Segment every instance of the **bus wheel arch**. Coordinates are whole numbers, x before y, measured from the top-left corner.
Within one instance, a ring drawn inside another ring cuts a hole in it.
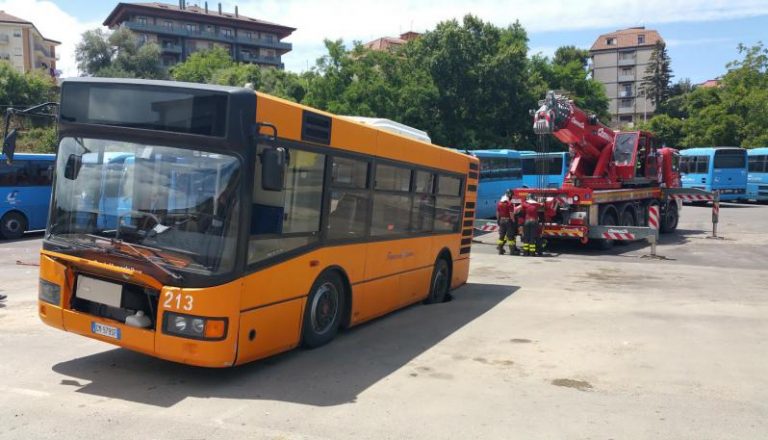
[[[22,237],[28,226],[28,220],[26,215],[22,212],[18,210],[11,210],[3,215],[0,221],[0,237],[3,237],[7,239],[17,239]]]
[[[352,295],[352,286],[348,275],[344,269],[339,266],[330,266],[323,271],[318,277],[328,272],[335,272],[341,280],[344,292],[344,307],[342,313],[340,324],[341,328],[347,328],[351,325],[352,303],[353,302]]]
[[[345,275],[337,268],[328,268],[321,272],[314,281],[308,294],[302,320],[301,342],[304,347],[315,348],[326,344],[334,338],[342,324],[347,309],[348,297],[350,290],[344,281]]]
[[[424,302],[426,304],[432,304],[446,302],[452,284],[453,268],[453,260],[449,249],[443,248],[436,257],[430,281],[428,294]]]

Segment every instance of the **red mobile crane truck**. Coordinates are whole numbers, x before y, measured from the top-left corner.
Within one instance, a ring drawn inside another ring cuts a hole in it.
[[[614,240],[632,240],[647,237],[658,229],[662,232],[671,232],[676,229],[682,204],[674,197],[692,191],[680,188],[677,150],[660,146],[651,133],[640,131],[616,132],[599,122],[595,116],[588,115],[568,98],[550,91],[534,113],[534,132],[541,137],[552,135],[568,146],[573,159],[561,188],[523,188],[515,190],[514,201],[519,202],[532,195],[550,209],[542,209],[544,218],[542,237],[578,239],[583,243],[598,239],[604,247],[610,247]],[[657,228],[649,228],[649,212],[652,205],[659,214],[659,219],[651,219],[651,225]]]

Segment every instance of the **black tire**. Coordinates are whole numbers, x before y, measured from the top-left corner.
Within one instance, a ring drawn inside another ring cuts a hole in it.
[[[660,232],[665,233],[671,233],[675,231],[678,225],[679,219],[679,214],[678,207],[676,202],[673,201],[668,203],[660,227]]]
[[[433,273],[430,282],[430,289],[428,297],[424,300],[425,304],[432,304],[445,302],[450,289],[451,279],[451,270],[450,265],[446,259],[442,257],[439,257],[434,266]]]
[[[27,228],[27,220],[24,215],[18,212],[10,212],[5,214],[0,221],[0,236],[1,236],[7,239],[17,239],[22,237]]]
[[[337,335],[345,308],[346,300],[344,283],[339,275],[335,272],[326,272],[317,279],[310,290],[305,309],[302,328],[302,344],[308,348],[315,348],[327,344]]]
[[[627,207],[621,212],[620,226],[624,226],[631,227],[637,226],[636,218],[635,214],[634,209]],[[620,241],[614,241],[614,244],[627,245],[631,242],[622,240]]]

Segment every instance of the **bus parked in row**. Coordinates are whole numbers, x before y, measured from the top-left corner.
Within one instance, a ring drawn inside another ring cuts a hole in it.
[[[768,201],[768,148],[763,147],[748,150],[748,166],[747,199],[757,201]]]
[[[736,147],[714,147],[712,148],[693,148],[682,150],[680,159],[681,183],[684,188],[691,188],[720,193],[720,199],[726,201],[737,201],[746,199],[747,175],[747,150]]]
[[[164,81],[82,78],[62,81],[59,126],[59,142],[49,220],[40,260],[39,317],[48,325],[164,359],[201,366],[224,367],[253,361],[302,345],[315,348],[332,340],[340,328],[356,325],[412,303],[445,301],[449,290],[467,282],[479,170],[477,158],[247,89]]]
[[[492,150],[472,150],[467,153],[480,159],[480,180],[477,198],[476,218],[496,218],[496,204],[508,189],[518,188],[523,185],[522,174],[521,153],[515,150],[499,149]]]
[[[51,154],[24,154],[20,153],[15,155],[13,162],[8,164],[4,155],[0,155],[0,238],[13,239],[19,238],[27,231],[45,229],[51,195],[51,188],[55,156]]]
[[[565,177],[568,171],[570,157],[568,152],[559,152],[539,153],[526,151],[521,153],[522,169],[523,174],[522,181],[523,187],[528,188],[558,188],[562,186]]]

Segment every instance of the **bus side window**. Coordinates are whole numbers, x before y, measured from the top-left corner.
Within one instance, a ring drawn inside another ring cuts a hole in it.
[[[253,199],[251,209],[251,236],[249,244],[248,263],[254,263],[315,242],[319,239],[323,193],[323,184],[325,172],[325,155],[292,148],[287,156],[288,162],[285,172],[283,191],[263,190],[261,184],[260,162],[255,167]]]

